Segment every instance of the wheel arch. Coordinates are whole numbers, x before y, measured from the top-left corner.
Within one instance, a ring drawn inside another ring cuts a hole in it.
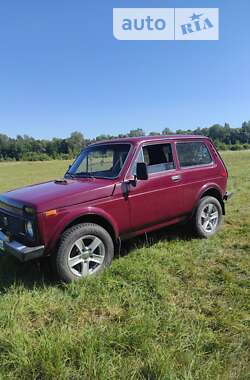
[[[108,231],[112,238],[114,242],[115,243],[116,243],[118,239],[118,235],[117,231],[113,225],[108,219],[101,215],[94,213],[90,213],[88,214],[80,215],[67,224],[61,233],[65,232],[66,230],[75,225],[82,223],[94,223],[99,225]]]
[[[62,235],[66,230],[75,225],[82,223],[94,223],[99,225],[106,229],[110,235],[113,241],[115,246],[119,246],[119,231],[118,227],[113,220],[106,215],[106,213],[98,212],[98,210],[85,210],[84,212],[78,213],[71,216],[71,218],[62,218],[60,225],[58,225],[55,232],[48,242],[46,248],[46,255],[49,256],[53,254],[57,249],[60,239]]]
[[[211,196],[215,198],[220,202],[222,208],[222,212],[224,216],[225,214],[225,207],[223,199],[223,197],[220,190],[215,186],[211,186],[203,191],[200,195],[197,203],[197,205],[199,201],[206,196]]]

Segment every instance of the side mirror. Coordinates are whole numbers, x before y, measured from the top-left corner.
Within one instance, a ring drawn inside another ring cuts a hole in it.
[[[146,165],[144,162],[138,162],[136,168],[136,179],[141,180],[147,180],[148,178],[147,166]]]

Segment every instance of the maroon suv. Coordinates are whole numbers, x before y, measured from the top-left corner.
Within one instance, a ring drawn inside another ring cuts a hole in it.
[[[212,236],[218,229],[225,211],[224,202],[229,196],[226,189],[228,175],[225,165],[210,139],[199,136],[170,135],[166,136],[134,138],[127,138],[93,144],[83,150],[65,174],[64,179],[47,182],[7,192],[0,196],[0,248],[24,261],[46,256],[51,256],[58,275],[63,281],[69,281],[100,272],[105,266],[110,265],[116,248],[122,240],[188,219],[192,222],[198,235],[206,238]]]

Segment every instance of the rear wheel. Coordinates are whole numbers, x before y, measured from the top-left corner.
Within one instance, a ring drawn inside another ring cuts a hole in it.
[[[203,198],[201,198],[194,216],[194,227],[197,233],[200,237],[207,238],[215,234],[218,230],[221,224],[222,220],[222,208],[220,202],[215,198],[211,196],[206,196]]]
[[[59,279],[65,282],[70,282],[74,280],[77,280],[90,275],[94,275],[100,273],[106,266],[110,265],[114,255],[114,246],[113,241],[109,233],[102,227],[96,224],[88,223],[84,223],[72,227],[64,232],[61,238],[58,249],[54,257],[54,264]]]

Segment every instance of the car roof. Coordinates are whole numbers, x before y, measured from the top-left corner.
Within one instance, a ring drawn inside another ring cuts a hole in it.
[[[176,134],[172,134],[170,135],[165,135],[149,136],[133,137],[115,138],[111,140],[106,140],[94,142],[92,145],[107,143],[129,143],[135,145],[146,142],[150,142],[168,140],[185,140],[208,139],[208,137],[200,135],[186,135]]]

